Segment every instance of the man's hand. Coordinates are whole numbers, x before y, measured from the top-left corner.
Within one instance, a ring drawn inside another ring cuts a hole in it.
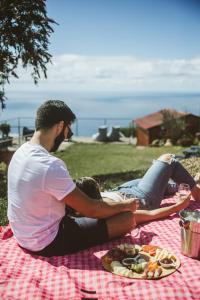
[[[87,217],[98,218],[106,218],[119,214],[119,213],[128,211],[135,212],[138,206],[138,199],[136,198],[132,198],[119,203],[115,203],[109,204],[99,200],[95,199],[93,199],[89,197],[77,188],[74,189],[74,190],[63,199],[65,203],[66,204],[81,214]]]
[[[128,204],[130,209],[129,210],[133,212],[135,212],[139,207],[139,199],[137,198],[130,198],[125,200],[122,202]]]

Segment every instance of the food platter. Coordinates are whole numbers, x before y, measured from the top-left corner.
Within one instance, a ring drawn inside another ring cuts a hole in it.
[[[125,277],[135,279],[149,279],[153,280],[162,278],[171,274],[175,272],[180,266],[180,259],[170,251],[165,249],[158,246],[150,245],[145,245],[129,244],[121,244],[110,250],[101,258],[102,266],[103,264],[104,269],[114,274]]]
[[[102,264],[105,270],[120,276],[136,279],[159,279],[163,277],[167,276],[175,272],[180,266],[180,259],[170,251],[165,249],[158,246],[150,245],[142,245],[142,246],[135,244],[121,244],[108,251],[101,259]]]

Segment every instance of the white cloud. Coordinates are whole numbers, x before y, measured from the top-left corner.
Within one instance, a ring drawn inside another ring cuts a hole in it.
[[[55,56],[52,60],[53,64],[48,66],[48,79],[40,79],[38,86],[34,86],[33,81],[30,75],[30,70],[19,69],[18,72],[20,79],[11,79],[11,85],[6,85],[6,90],[12,92],[20,91],[39,92],[43,91],[54,92],[79,91],[167,91],[199,91],[200,73],[200,58],[163,60],[159,59],[146,60],[140,59],[130,56],[86,56],[72,55],[64,54],[66,55]]]

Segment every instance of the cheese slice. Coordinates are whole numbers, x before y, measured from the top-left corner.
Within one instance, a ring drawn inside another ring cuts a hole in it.
[[[122,265],[119,261],[114,261],[111,263],[111,267],[113,271],[113,273],[114,273],[118,275],[129,277],[133,277],[133,272],[127,268]]]
[[[154,258],[156,260],[158,260],[161,253],[162,249],[156,249],[156,254]]]

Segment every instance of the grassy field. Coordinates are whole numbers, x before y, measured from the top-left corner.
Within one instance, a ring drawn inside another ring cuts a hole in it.
[[[82,176],[96,176],[103,188],[108,188],[119,184],[127,180],[143,176],[145,171],[150,165],[153,159],[166,152],[180,154],[182,153],[182,147],[143,148],[139,149],[132,145],[116,144],[88,144],[78,143],[71,146],[62,152],[57,152],[57,156],[63,160],[64,160],[67,165],[72,178],[76,179]],[[5,225],[7,222],[6,209],[7,211],[6,182],[6,176],[0,178],[1,179],[0,186],[0,225]]]
[[[91,176],[101,174],[106,174],[113,173],[124,172],[142,169],[147,169],[150,165],[153,159],[156,158],[162,154],[167,152],[169,153],[182,154],[182,147],[166,147],[156,148],[146,147],[140,149],[132,145],[118,144],[88,144],[78,143],[70,147],[66,151],[57,153],[58,157],[65,161],[68,167],[69,171],[73,178],[77,178],[83,176]]]

